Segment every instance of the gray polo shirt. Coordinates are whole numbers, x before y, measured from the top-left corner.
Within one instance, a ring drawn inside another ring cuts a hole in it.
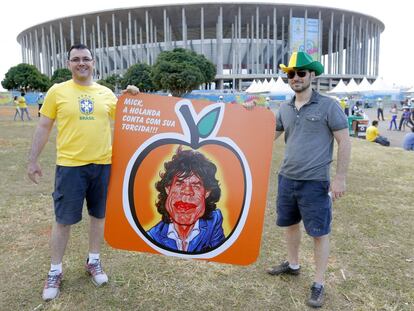
[[[347,118],[338,103],[333,99],[329,97],[320,95],[317,91],[313,91],[310,101],[297,110],[294,104],[295,98],[288,103],[281,104],[276,117],[276,131],[284,131],[286,147],[285,154],[279,173],[288,178],[296,180],[316,180],[329,181],[330,165],[332,161],[334,142],[333,132],[347,128],[348,126]]]

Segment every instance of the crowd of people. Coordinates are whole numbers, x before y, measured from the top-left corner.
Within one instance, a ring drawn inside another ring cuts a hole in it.
[[[25,92],[21,92],[20,96],[14,96],[14,98],[13,100],[15,105],[15,109],[16,109],[14,117],[14,121],[16,121],[16,118],[20,118],[22,122],[23,120],[24,122],[24,115],[26,114],[27,121],[32,120],[29,114],[28,108],[25,97]]]
[[[375,100],[376,110],[376,119],[372,121],[370,126],[366,130],[366,138],[368,141],[375,142],[384,146],[390,146],[390,142],[389,139],[379,132],[379,123],[386,120],[385,115],[389,112],[389,123],[387,127],[389,131],[404,131],[408,128],[411,133],[406,134],[401,147],[406,150],[412,150],[410,142],[414,126],[414,100],[409,97],[401,102],[401,107],[399,108],[396,103],[392,103],[390,109],[386,110],[383,99],[379,97]],[[347,116],[351,115],[367,117],[362,109],[363,102],[359,100],[349,100],[348,97],[342,97],[339,101],[341,107]],[[370,107],[371,105],[365,102],[364,107]]]
[[[14,96],[13,101],[13,102],[15,106],[15,112],[13,120],[16,121],[16,119],[21,119],[19,120],[24,121],[24,115],[26,115],[27,122],[28,121],[32,120],[32,119],[29,112],[27,103],[26,98],[26,94],[23,90],[19,96]],[[40,110],[43,104],[44,98],[43,94],[41,92],[37,97],[36,102],[38,105],[38,117],[40,117]]]

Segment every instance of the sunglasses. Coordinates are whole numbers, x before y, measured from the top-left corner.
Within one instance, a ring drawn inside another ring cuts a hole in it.
[[[291,71],[287,72],[287,76],[289,79],[293,79],[295,76],[296,75],[301,78],[305,77],[306,76],[308,71],[304,70],[300,70],[302,71]]]

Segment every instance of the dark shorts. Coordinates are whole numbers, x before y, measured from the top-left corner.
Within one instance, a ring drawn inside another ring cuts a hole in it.
[[[303,220],[304,226],[308,234],[313,237],[317,237],[325,235],[331,231],[332,211],[332,202],[329,194],[330,181],[300,180],[293,180],[285,177],[279,174],[278,179],[277,214],[277,225],[282,227],[289,226],[296,224]]]
[[[57,223],[70,225],[79,222],[82,218],[82,211],[85,198],[86,200],[89,215],[101,219],[105,217],[106,202],[109,179],[111,165],[93,164],[89,164],[84,166],[71,167],[57,166],[55,174],[55,188],[52,196],[54,200],[54,206],[56,219]]]

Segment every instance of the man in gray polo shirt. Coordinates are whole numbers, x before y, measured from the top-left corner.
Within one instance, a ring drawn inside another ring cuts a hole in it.
[[[299,249],[301,236],[300,223],[303,220],[307,234],[314,238],[314,247],[315,275],[311,290],[311,295],[306,304],[312,307],[321,307],[324,300],[324,276],[327,266],[329,254],[329,236],[332,217],[332,200],[338,199],[344,195],[346,186],[346,175],[350,159],[351,144],[349,139],[347,119],[339,104],[334,100],[313,91],[311,86],[312,80],[323,72],[323,65],[304,52],[296,52],[292,54],[288,66],[280,65],[281,69],[287,73],[289,85],[296,94],[290,103],[282,104],[277,114],[276,131],[276,140],[283,132],[286,145],[285,155],[278,175],[277,226],[286,227],[287,261],[266,270],[270,275],[279,275],[283,274],[298,275],[300,271],[299,258]],[[338,147],[336,175],[330,184],[330,165],[332,161],[334,142],[335,138]]]

